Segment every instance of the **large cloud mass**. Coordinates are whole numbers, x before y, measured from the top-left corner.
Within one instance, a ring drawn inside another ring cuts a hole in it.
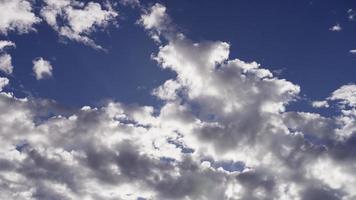
[[[355,143],[356,123],[355,85],[346,85],[332,93],[330,97],[322,101],[339,109],[338,117],[324,117],[316,113],[296,112],[286,112],[286,105],[298,99],[299,86],[283,79],[278,78],[255,62],[248,63],[238,59],[229,59],[229,43],[217,41],[194,42],[174,28],[164,6],[156,4],[144,12],[140,23],[161,46],[153,57],[162,68],[176,72],[176,77],[167,81],[152,92],[164,104],[160,107],[126,105],[116,102],[109,102],[102,107],[92,108],[87,106],[77,110],[67,109],[50,100],[28,98],[20,99],[7,92],[0,92],[0,199],[171,199],[212,200],[221,199],[238,200],[268,199],[293,200],[337,199],[350,200],[356,198],[356,177]],[[61,14],[71,1],[47,1],[48,7],[43,12],[47,22],[56,27],[57,23],[49,13]],[[91,27],[92,23],[87,26],[75,26],[75,19],[71,28],[75,35]],[[8,79],[0,78],[0,91],[10,83]]]

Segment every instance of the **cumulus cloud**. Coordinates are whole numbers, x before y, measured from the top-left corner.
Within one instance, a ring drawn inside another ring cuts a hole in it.
[[[162,5],[157,3],[148,9],[144,10],[145,14],[141,15],[141,19],[137,22],[139,23],[147,30],[149,30],[149,33],[152,38],[153,39],[157,42],[161,42],[160,37],[161,34],[164,34],[167,38],[170,34],[174,33],[174,27],[169,16],[166,12],[166,7]]]
[[[339,25],[341,24],[337,24],[333,26],[328,30],[335,32],[340,32],[342,29],[343,28]]]
[[[2,91],[5,86],[9,84],[9,80],[7,78],[1,77],[0,78],[0,93]]]
[[[349,51],[351,54],[356,54],[356,49],[353,49]]]
[[[341,101],[339,102],[343,105],[348,105],[352,107],[356,107],[356,85],[354,84],[348,84],[350,85],[345,85],[334,91],[330,97],[329,98],[330,100]]]
[[[19,33],[26,33],[30,31],[34,30],[33,25],[40,22],[41,20],[37,17],[35,15],[32,11],[32,7],[31,2],[33,1],[23,0],[3,0],[1,1],[0,2],[0,33],[3,34],[7,35],[10,31],[15,31]]]
[[[0,40],[0,71],[1,71],[7,74],[11,74],[13,71],[12,61],[12,57],[8,54],[6,53],[6,49],[10,47],[15,47],[15,45],[13,42],[4,40]]]
[[[104,28],[110,24],[115,24],[115,19],[118,15],[117,11],[112,10],[110,6],[107,6],[110,8],[104,8],[100,3],[92,2],[91,1],[86,3],[74,0],[44,0],[45,6],[41,10],[41,15],[48,24],[62,37],[68,38],[68,39],[83,43],[87,45],[95,48],[102,49],[101,46],[96,44],[93,39],[90,38],[90,35],[94,32],[98,31],[99,29]]]
[[[256,62],[246,62],[229,56],[230,44],[220,41],[195,42],[176,30],[163,5],[156,4],[143,12],[140,23],[151,35],[155,34],[160,40],[158,51],[153,57],[162,69],[173,71],[177,75],[151,92],[162,102],[162,107],[127,105],[117,102],[109,102],[98,108],[86,106],[80,109],[65,108],[50,100],[31,98],[16,98],[12,93],[0,92],[0,199],[122,199],[126,200],[141,199],[203,200],[272,199],[280,200],[339,199],[355,199],[356,183],[353,177],[356,171],[355,149],[355,118],[354,85],[343,86],[330,95],[322,104],[338,105],[339,112],[337,116],[327,117],[313,113],[286,111],[288,104],[298,99],[300,87],[290,81],[275,77],[273,73]],[[51,64],[39,57],[40,69]],[[8,84],[7,79],[0,79],[1,88]],[[59,4],[67,1],[54,1]]]
[[[312,106],[316,108],[328,108],[329,106],[328,102],[324,100],[320,101],[314,101],[312,102]]]
[[[40,57],[33,60],[33,71],[37,80],[38,80],[51,77],[52,75],[53,68],[49,61],[45,60],[44,59]]]

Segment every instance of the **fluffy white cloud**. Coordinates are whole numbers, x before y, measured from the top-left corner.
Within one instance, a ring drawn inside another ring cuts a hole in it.
[[[15,47],[16,46],[15,43],[11,42],[12,41],[0,40],[0,52],[3,52],[6,47]]]
[[[352,50],[348,51],[352,54],[356,54],[356,49],[354,49]]]
[[[107,10],[100,4],[95,2],[91,2],[85,3],[79,1],[73,0],[44,0],[45,6],[41,10],[41,15],[45,20],[53,29],[57,31],[60,36],[86,44],[95,48],[102,49],[101,45],[97,45],[90,37],[90,34],[96,31],[101,28],[105,28],[109,24],[115,24],[115,19],[118,15],[117,11],[112,10],[110,6]]]
[[[35,58],[37,59],[33,60],[33,71],[37,80],[43,79],[46,78],[51,77],[52,75],[53,68],[49,61],[45,60],[44,59],[40,57],[41,58]]]
[[[157,42],[161,42],[160,37],[162,33],[167,37],[174,29],[173,25],[172,25],[170,17],[167,15],[166,11],[166,7],[162,5],[157,3],[145,11],[145,12],[141,17],[141,19],[137,22],[144,26],[144,28],[150,31],[150,36]]]
[[[11,74],[13,71],[12,61],[12,57],[8,54],[4,52],[6,52],[6,48],[11,47],[15,47],[15,45],[13,42],[4,40],[0,40],[0,71],[2,71],[7,74]]]
[[[321,108],[325,107],[325,108],[329,107],[329,105],[327,101],[323,100],[324,101],[314,101],[312,102],[312,106],[316,108]]]
[[[5,86],[9,84],[9,80],[7,78],[1,77],[0,78],[0,93],[2,91]]]
[[[19,33],[26,33],[32,30],[34,30],[33,25],[40,22],[40,19],[32,12],[32,8],[31,1],[25,0],[1,0],[0,3],[0,33],[7,35],[10,31],[16,31]]]
[[[7,74],[11,74],[13,71],[12,61],[12,57],[8,54],[1,54],[0,57],[0,70],[6,73]]]
[[[65,109],[52,101],[34,98],[20,99],[9,93],[0,92],[0,186],[0,199],[143,199],[201,200],[274,199],[279,200],[340,199],[347,200],[355,198],[355,180],[351,178],[355,172],[355,115],[352,86],[344,86],[337,90],[326,100],[328,104],[340,103],[341,115],[334,117],[324,117],[318,114],[301,112],[286,112],[286,106],[291,102],[297,100],[300,90],[299,86],[283,79],[278,78],[255,62],[248,62],[229,58],[230,45],[226,42],[216,41],[195,42],[175,30],[164,6],[156,4],[143,12],[140,22],[149,32],[162,40],[157,53],[153,57],[162,68],[173,71],[177,75],[154,90],[153,94],[162,101],[162,107],[125,105],[117,102],[110,102],[101,107],[93,108],[86,106],[80,109]],[[50,64],[41,58],[36,60],[42,76],[44,67],[49,72]],[[73,1],[52,1],[52,7],[72,6]],[[1,88],[8,84],[7,79],[3,79]],[[82,30],[83,26],[77,26],[77,30]]]
[[[356,85],[354,84],[348,84],[350,85],[345,85],[338,89],[333,92],[329,99],[332,100],[340,101],[340,103],[344,105],[348,105],[354,107],[356,107]]]
[[[335,32],[340,32],[342,29],[343,28],[339,25],[341,24],[337,24],[333,26],[328,30]]]

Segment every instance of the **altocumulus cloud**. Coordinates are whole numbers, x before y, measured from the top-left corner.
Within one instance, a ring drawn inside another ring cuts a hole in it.
[[[301,88],[292,82],[276,77],[268,70],[263,68],[256,62],[247,62],[229,57],[230,46],[227,42],[215,41],[194,42],[176,29],[164,5],[156,4],[144,10],[139,23],[158,44],[158,51],[153,57],[161,68],[173,71],[177,76],[155,89],[152,94],[164,102],[161,108],[146,106],[131,106],[116,102],[109,102],[104,106],[96,108],[87,106],[76,110],[68,110],[50,100],[34,98],[18,98],[9,92],[0,92],[0,199],[173,199],[210,200],[265,199],[295,200],[334,199],[352,200],[356,198],[356,162],[355,158],[356,116],[356,85],[351,84],[341,87],[324,100],[320,100],[323,104],[334,105],[340,111],[337,117],[325,117],[315,113],[297,112],[286,112],[286,105],[297,100]],[[60,32],[67,27],[59,27],[54,19],[59,15],[70,18],[74,1],[46,1],[46,5],[41,12],[48,17],[47,22]],[[97,19],[91,18],[89,22],[78,26],[75,16],[70,34],[88,41],[82,31],[89,29]],[[85,9],[80,16],[86,16],[86,10],[93,9],[103,14],[101,9],[95,3],[75,6]],[[0,78],[0,91],[9,84],[8,78]],[[52,116],[48,116],[47,109],[53,110]]]

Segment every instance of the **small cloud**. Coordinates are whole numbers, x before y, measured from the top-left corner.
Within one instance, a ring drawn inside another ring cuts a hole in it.
[[[338,32],[342,30],[342,26],[341,28],[340,24],[337,24],[333,26],[328,30],[335,32]]]
[[[12,41],[0,40],[0,71],[1,71],[7,74],[12,74],[13,70],[12,62],[12,58],[10,54],[6,53],[7,48],[12,47],[16,47],[15,43],[11,42]]]
[[[49,61],[44,60],[41,56],[40,58],[35,58],[37,59],[33,60],[33,71],[37,80],[43,79],[46,78],[52,77],[52,74],[53,68]]]
[[[8,54],[1,54],[0,57],[0,71],[1,71],[7,74],[12,74],[13,70],[12,61],[12,57]]]
[[[315,108],[328,108],[329,106],[328,102],[324,100],[325,101],[314,101],[312,102],[312,106]]]
[[[3,89],[3,88],[9,84],[9,79],[2,77],[0,77],[0,93]]]
[[[356,54],[356,49],[353,49],[349,51],[351,54]]]
[[[352,9],[348,9],[347,13],[348,15],[348,19],[350,20],[354,20],[356,16],[356,12]]]

